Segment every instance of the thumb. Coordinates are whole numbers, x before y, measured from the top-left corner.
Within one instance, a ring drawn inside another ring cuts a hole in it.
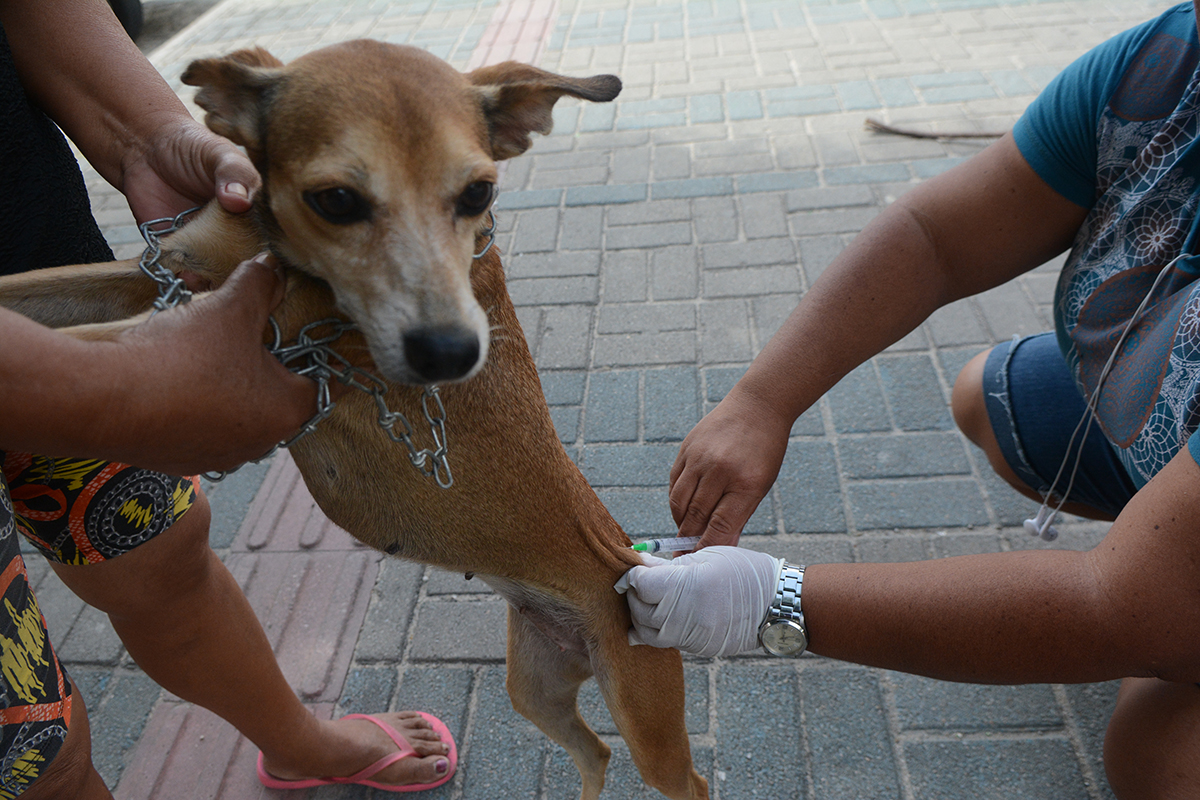
[[[215,149],[212,171],[218,201],[223,208],[232,213],[241,213],[249,210],[252,205],[252,198],[261,183],[260,175],[248,158],[237,148],[230,143],[226,142]]]
[[[221,297],[224,303],[243,308],[248,315],[255,315],[264,326],[268,317],[284,299],[286,284],[282,271],[274,257],[269,252],[264,252],[251,259],[241,263],[214,294]]]

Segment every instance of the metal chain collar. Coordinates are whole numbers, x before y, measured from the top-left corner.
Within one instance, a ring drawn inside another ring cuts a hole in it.
[[[333,317],[306,324],[298,333],[295,343],[284,346],[280,329],[273,317],[268,317],[275,337],[269,351],[292,372],[312,379],[318,383],[318,410],[299,432],[250,463],[261,463],[282,448],[288,448],[313,431],[318,424],[330,416],[336,406],[329,389],[331,378],[372,396],[378,409],[377,422],[389,439],[406,447],[410,461],[423,474],[433,478],[439,487],[448,490],[454,483],[448,459],[448,446],[445,428],[446,413],[437,385],[426,386],[421,399],[422,410],[436,449],[418,448],[413,440],[414,428],[405,415],[388,407],[384,395],[389,387],[381,379],[351,364],[329,346],[345,333],[356,329],[352,323]],[[175,216],[143,222],[139,227],[147,246],[139,262],[139,268],[159,286],[159,292],[152,314],[188,303],[193,295],[183,281],[160,262],[162,253],[161,238],[177,231],[198,208],[194,208]],[[484,248],[472,258],[481,259],[494,244],[497,225],[494,213],[489,208],[490,224],[482,233],[487,239]],[[236,467],[228,471],[205,473],[204,478],[218,482],[241,467]],[[322,329],[328,329],[323,337],[314,334]]]

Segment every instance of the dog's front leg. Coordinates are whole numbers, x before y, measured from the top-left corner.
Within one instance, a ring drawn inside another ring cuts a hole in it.
[[[106,322],[130,317],[149,309],[157,294],[157,285],[139,269],[137,259],[130,260],[50,268],[0,277],[0,306],[21,314],[41,324],[54,328]]]
[[[581,800],[597,800],[604,783],[605,773],[612,749],[599,739],[579,714],[576,695],[582,682],[592,675],[587,655],[561,649],[511,605],[508,610],[507,689],[514,709],[570,753],[582,777]]]

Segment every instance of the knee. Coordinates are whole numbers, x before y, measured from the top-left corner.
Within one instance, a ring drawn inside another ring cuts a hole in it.
[[[983,385],[983,371],[990,350],[978,354],[967,363],[959,373],[952,390],[951,406],[954,419],[957,425],[967,438],[986,452],[990,449],[986,445],[994,438],[986,407]]]
[[[1120,800],[1163,799],[1194,797],[1200,782],[1200,689],[1194,684],[1172,683],[1156,679],[1136,678],[1123,681],[1116,708],[1107,730],[1104,746],[1104,765],[1112,791]]]

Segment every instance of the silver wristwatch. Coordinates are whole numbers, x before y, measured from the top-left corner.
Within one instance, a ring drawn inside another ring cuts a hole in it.
[[[805,567],[791,565],[784,562],[778,581],[774,600],[759,628],[759,637],[765,651],[771,655],[787,657],[799,657],[808,647],[808,638],[801,606],[801,590]]]

